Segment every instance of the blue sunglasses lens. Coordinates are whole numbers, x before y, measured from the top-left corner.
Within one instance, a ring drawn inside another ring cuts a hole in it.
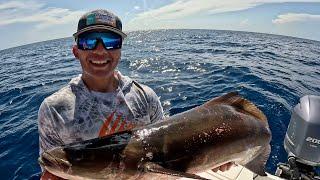
[[[98,40],[96,39],[95,39],[79,38],[78,41],[78,48],[84,50],[92,50],[94,49],[96,45]]]
[[[102,40],[104,45],[106,49],[117,49],[121,48],[122,42],[121,43],[122,39],[121,38],[111,39],[112,38],[101,37],[101,41]]]
[[[95,49],[99,40],[103,43],[104,47],[108,50],[113,49],[117,49],[121,48],[122,44],[122,40],[121,36],[115,33],[109,32],[93,32],[89,33],[86,33],[79,36],[77,42],[78,48],[84,50],[91,50]]]

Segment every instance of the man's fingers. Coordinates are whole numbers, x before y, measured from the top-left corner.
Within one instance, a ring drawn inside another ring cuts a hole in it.
[[[213,172],[217,172],[219,169],[219,167],[212,169]]]
[[[230,170],[233,165],[233,162],[232,164],[231,162],[227,164],[227,170]]]
[[[212,171],[217,172],[219,170],[223,172],[228,170],[231,169],[232,166],[236,164],[233,162],[229,162],[213,169],[212,170]]]
[[[227,170],[228,166],[228,164],[225,164],[221,166],[220,167],[219,169],[221,169],[219,170],[223,172]]]

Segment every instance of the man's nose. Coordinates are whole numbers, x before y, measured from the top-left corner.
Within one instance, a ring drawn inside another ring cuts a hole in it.
[[[98,52],[104,52],[105,50],[105,49],[101,41],[98,41],[98,43],[96,49]]]
[[[94,53],[102,55],[106,54],[110,56],[111,56],[111,55],[110,51],[109,51],[105,49],[103,44],[102,43],[104,42],[98,41],[98,43],[94,51]]]

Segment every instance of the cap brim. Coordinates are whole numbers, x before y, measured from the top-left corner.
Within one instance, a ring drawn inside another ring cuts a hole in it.
[[[91,26],[84,28],[77,32],[72,35],[76,38],[81,34],[88,31],[95,30],[106,30],[114,32],[118,34],[123,38],[126,38],[127,36],[127,35],[118,29],[110,26],[102,25],[93,25],[95,26]]]

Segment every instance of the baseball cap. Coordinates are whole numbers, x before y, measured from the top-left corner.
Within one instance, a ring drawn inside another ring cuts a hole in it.
[[[87,13],[82,16],[79,20],[78,25],[77,32],[72,35],[76,38],[81,34],[88,31],[97,30],[105,30],[114,32],[118,34],[124,39],[127,35],[123,32],[122,31],[122,24],[120,18],[115,15],[107,10],[99,9],[98,10],[94,10]]]

